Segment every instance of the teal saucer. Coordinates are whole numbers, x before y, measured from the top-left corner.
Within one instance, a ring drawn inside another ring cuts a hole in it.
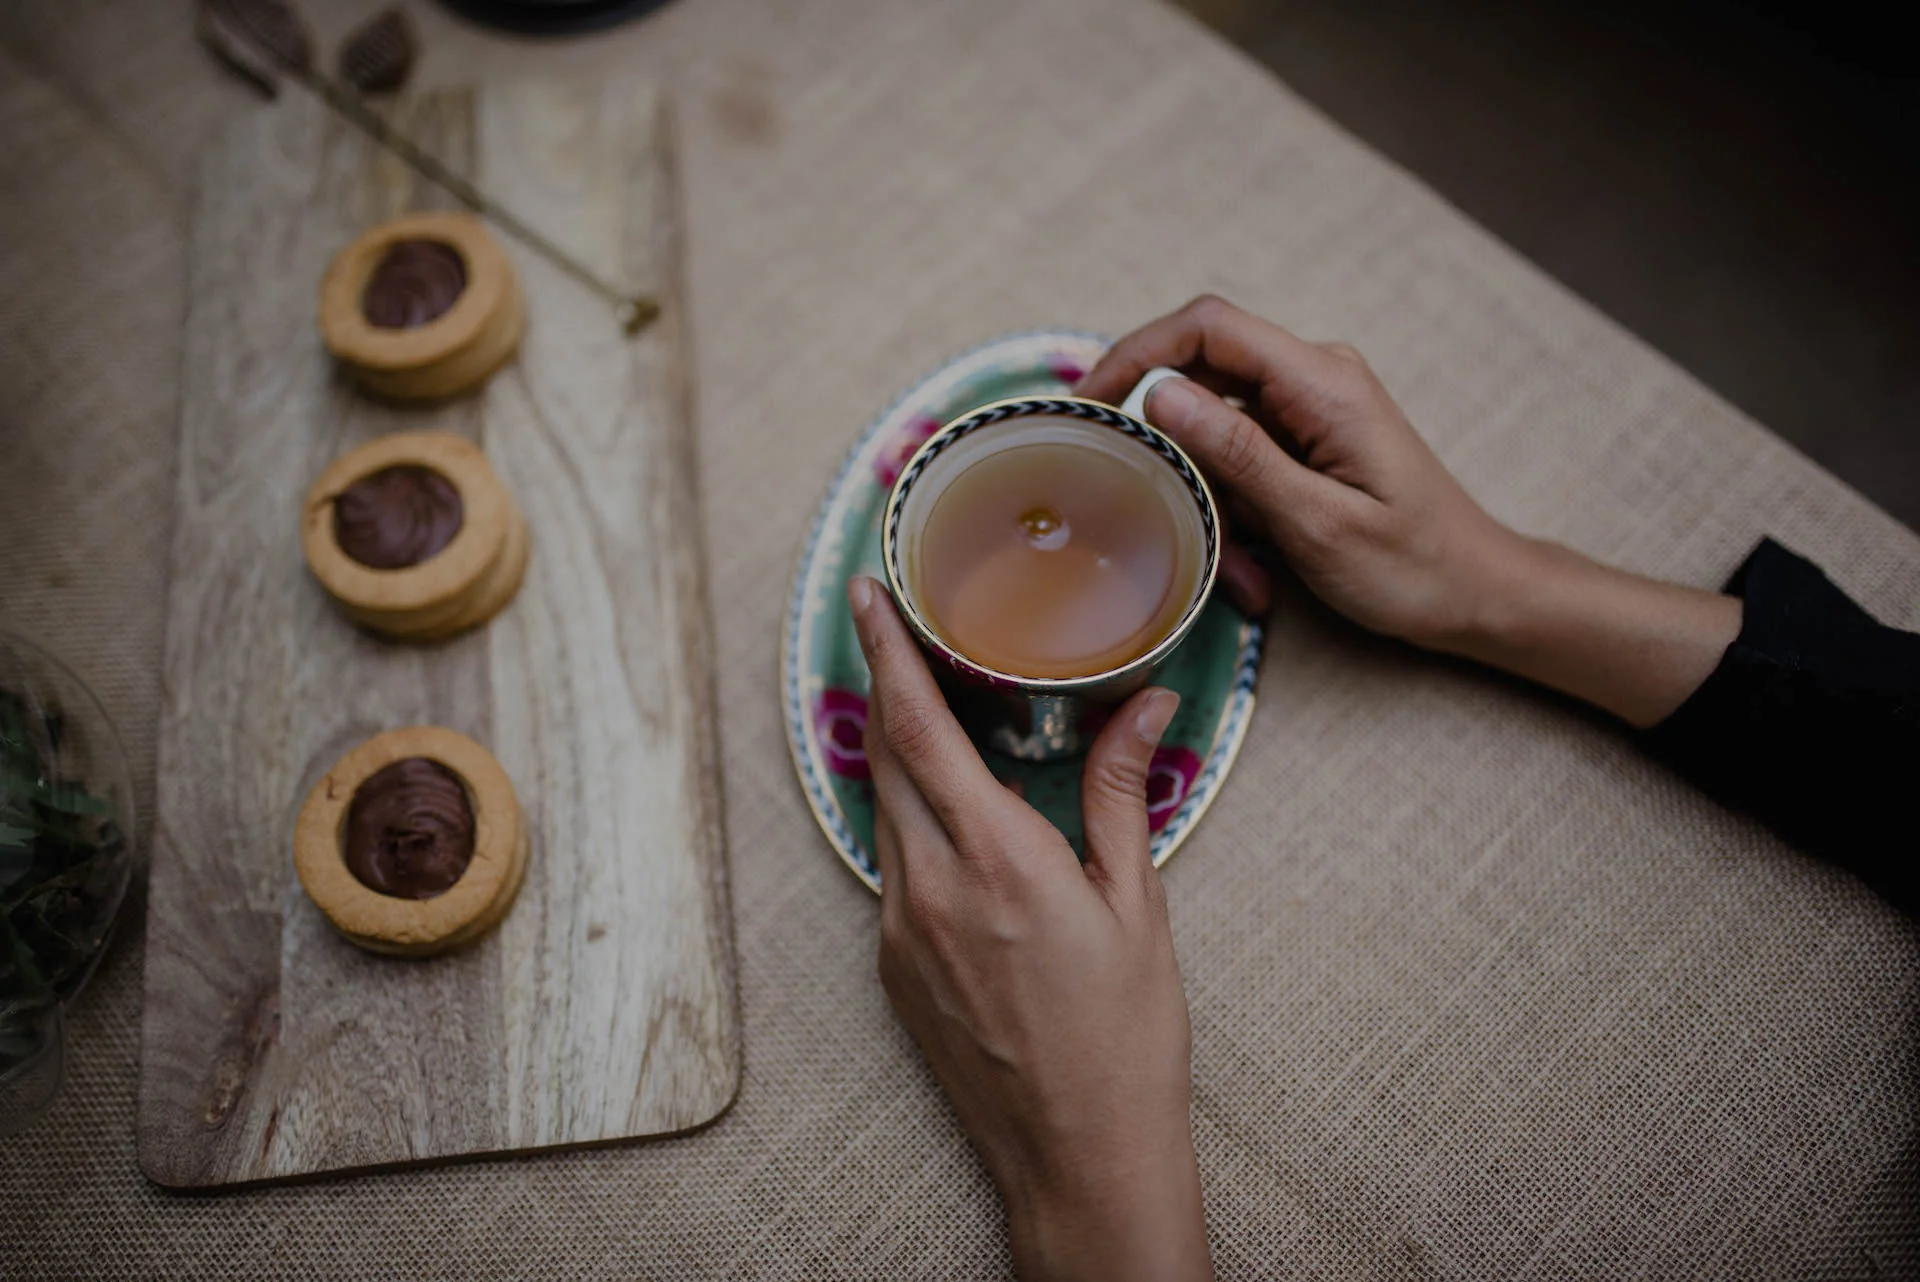
[[[782,686],[788,743],[809,805],[840,858],[875,892],[881,884],[872,852],[873,794],[862,746],[869,679],[845,605],[845,584],[856,573],[882,578],[880,523],[892,481],[915,448],[943,424],[975,406],[1001,398],[1063,393],[1098,359],[1107,344],[1091,335],[1041,331],[1001,338],[960,356],[925,378],[877,419],[854,445],[830,487],[802,551],[782,646]],[[1153,762],[1148,783],[1152,859],[1158,867],[1184,842],[1216,796],[1236,757],[1252,713],[1264,629],[1216,594],[1159,678],[1183,698]],[[1081,848],[1080,761],[1031,764],[983,750],[989,768]]]

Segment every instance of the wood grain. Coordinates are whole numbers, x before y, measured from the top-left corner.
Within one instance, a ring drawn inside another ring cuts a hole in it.
[[[622,336],[606,304],[512,241],[504,241],[526,292],[529,323],[521,355],[475,396],[431,412],[381,407],[356,394],[324,355],[315,326],[315,289],[330,256],[372,222],[410,210],[449,207],[448,198],[300,93],[238,124],[207,155],[195,207],[182,379],[182,426],[160,736],[138,1122],[141,1168],[161,1185],[202,1187],[680,1132],[715,1119],[738,1090],[740,1053],[690,415],[674,179],[664,103],[644,86],[572,82],[441,92],[395,108],[419,140],[592,264],[663,299],[664,316],[636,340]],[[515,784],[533,837],[532,864],[519,902],[496,933],[470,951],[422,963],[369,955],[339,939],[296,885],[290,863],[291,825],[307,787],[342,752],[374,732],[407,723],[445,724],[489,746]],[[353,629],[302,567],[297,523],[303,490],[333,457],[381,432],[431,425],[478,440],[526,512],[534,559],[518,598],[486,627],[441,645],[398,646]]]

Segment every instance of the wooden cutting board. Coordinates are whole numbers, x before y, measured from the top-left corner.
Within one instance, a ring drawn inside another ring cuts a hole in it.
[[[608,304],[500,232],[527,296],[528,326],[519,357],[477,394],[432,411],[382,407],[355,393],[335,371],[315,328],[317,286],[331,255],[376,220],[454,201],[301,92],[238,124],[206,157],[194,216],[183,377],[181,441],[149,908],[138,1132],[142,1170],[166,1187],[205,1187],[668,1134],[711,1122],[735,1097],[741,1062],[693,451],[674,174],[662,100],[644,86],[572,82],[440,92],[394,109],[401,126],[494,197],[603,272],[662,297],[664,315],[636,339],[620,333]],[[413,722],[448,725],[488,745],[514,782],[532,833],[531,867],[517,903],[497,932],[469,951],[423,962],[371,955],[342,941],[300,890],[291,869],[291,827],[306,790],[346,750],[372,733]],[[380,433],[429,426],[478,440],[522,506],[533,536],[532,563],[517,599],[486,627],[441,645],[390,644],[350,627],[304,569],[298,533],[302,494],[328,460]]]

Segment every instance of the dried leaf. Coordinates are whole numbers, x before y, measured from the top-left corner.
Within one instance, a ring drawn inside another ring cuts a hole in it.
[[[405,84],[418,55],[418,40],[412,22],[400,7],[388,8],[365,23],[348,36],[339,54],[339,74],[341,79],[362,93],[378,93],[395,91]]]
[[[195,25],[199,38],[218,58],[271,96],[277,89],[277,72],[284,70],[306,70],[312,66],[312,40],[303,22],[295,11],[281,0],[201,0]]]
[[[197,14],[195,28],[198,39],[223,65],[244,79],[269,98],[277,96],[278,82],[272,62],[219,16],[216,4],[202,3]]]

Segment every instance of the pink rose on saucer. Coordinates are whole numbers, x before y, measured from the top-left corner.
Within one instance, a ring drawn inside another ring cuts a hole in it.
[[[835,774],[846,778],[863,781],[870,779],[869,765],[864,754],[863,737],[867,714],[867,700],[855,692],[838,688],[828,688],[821,693],[814,706],[814,727],[829,769]]]
[[[941,425],[940,421],[926,415],[919,415],[908,421],[884,444],[873,463],[876,479],[883,489],[891,489],[908,460],[921,443],[933,435]]]
[[[1055,356],[1048,359],[1047,368],[1051,376],[1070,388],[1079,382],[1086,372],[1080,364],[1064,357]]]
[[[1148,772],[1147,791],[1149,827],[1151,832],[1160,832],[1178,810],[1187,797],[1201,767],[1201,758],[1188,747],[1175,745],[1158,748],[1151,759]]]

